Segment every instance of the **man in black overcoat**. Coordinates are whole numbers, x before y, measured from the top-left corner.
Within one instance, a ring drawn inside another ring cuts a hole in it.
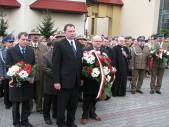
[[[95,106],[98,100],[99,99],[96,99],[99,89],[100,85],[100,83],[95,80],[90,78],[85,78],[84,76],[83,81],[83,111],[81,123],[84,124],[86,124],[88,121],[88,117],[89,117],[97,121],[99,121],[102,119],[94,112],[96,111],[96,107]],[[97,35],[92,38],[92,45],[84,49],[84,51],[89,51],[94,50],[99,52],[97,53],[106,53],[108,56],[108,50],[104,49],[106,48],[101,47],[102,42],[102,38],[99,36]]]
[[[13,123],[14,127],[21,127],[22,125],[26,127],[32,127],[28,120],[28,117],[30,113],[29,100],[33,98],[33,85],[29,83],[31,82],[26,81],[22,81],[21,84],[22,84],[21,87],[17,87],[16,84],[16,82],[13,82],[13,86],[11,87],[9,87],[9,100],[12,101],[12,109]],[[28,45],[27,47],[28,41],[28,35],[26,32],[22,32],[18,34],[18,44],[13,47],[9,49],[8,48],[6,59],[6,65],[9,67],[21,61],[23,61],[28,64],[33,65],[34,65],[35,61],[34,52]],[[19,106],[21,102],[22,103],[21,114],[21,116],[19,110],[20,110]]]
[[[56,43],[55,44],[53,52],[53,74],[54,86],[57,91],[57,118],[57,123],[58,127],[67,127],[65,126],[72,127],[77,127],[74,122],[75,118],[75,113],[77,108],[79,88],[81,83],[81,73],[82,53],[82,46],[79,42],[74,40],[75,38],[75,26],[72,24],[66,24],[64,28],[65,35],[65,39],[62,40]],[[65,123],[65,110],[67,110],[67,120]]]

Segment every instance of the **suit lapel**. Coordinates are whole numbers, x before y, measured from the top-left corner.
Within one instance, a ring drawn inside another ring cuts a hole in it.
[[[64,44],[65,44],[67,50],[68,50],[68,52],[71,52],[71,55],[75,58],[75,56],[74,57],[73,51],[67,39],[65,39]],[[77,45],[76,45],[77,46]],[[76,47],[77,48],[77,47]]]
[[[16,53],[23,58],[25,57],[23,55],[20,51],[19,44],[17,44],[14,48]]]

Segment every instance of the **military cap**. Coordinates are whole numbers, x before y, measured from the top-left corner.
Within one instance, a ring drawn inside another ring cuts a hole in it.
[[[156,34],[156,38],[164,37],[164,34]]]
[[[65,37],[64,31],[58,31],[56,35],[55,34],[55,38],[61,37]]]
[[[9,42],[14,42],[14,38],[9,36],[6,37],[5,36],[2,40],[2,43]]]
[[[145,41],[145,36],[139,36],[137,39],[137,41]]]
[[[78,35],[77,38],[77,40],[87,40],[84,35]]]
[[[35,29],[31,30],[31,31],[29,35],[41,35],[40,31]]]

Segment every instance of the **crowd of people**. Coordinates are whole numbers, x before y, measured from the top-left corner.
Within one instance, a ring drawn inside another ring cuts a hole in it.
[[[84,51],[99,51],[99,54],[105,53],[112,60],[111,65],[116,68],[116,77],[112,85],[111,89],[113,97],[121,96],[125,96],[128,77],[131,77],[131,94],[135,94],[136,92],[143,94],[142,88],[144,77],[152,77],[151,78],[150,87],[150,94],[155,94],[153,93],[161,94],[160,88],[161,89],[164,72],[167,66],[154,60],[150,69],[149,53],[156,48],[161,48],[169,52],[169,45],[165,39],[163,34],[159,34],[155,36],[151,36],[146,40],[145,36],[140,36],[136,39],[129,36],[125,37],[121,36],[112,37],[108,37],[96,35],[91,36],[87,35],[86,37],[82,35],[76,36],[75,27],[73,24],[66,24],[64,27],[64,31],[59,31],[56,35],[52,35],[48,40],[41,35],[38,30],[32,30],[31,33],[22,32],[18,34],[17,40],[9,36],[3,38],[0,53],[0,76],[1,80],[0,91],[0,97],[4,96],[4,104],[6,109],[10,109],[12,106],[12,115],[14,127],[19,127],[23,126],[28,127],[33,127],[30,123],[28,119],[32,112],[33,106],[36,106],[36,111],[42,114],[45,122],[48,125],[52,125],[51,117],[56,119],[58,127],[76,127],[78,126],[74,123],[76,110],[79,102],[83,102],[82,115],[81,124],[87,124],[89,118],[99,121],[102,120],[100,116],[96,114],[96,106],[98,99],[96,98],[99,88],[99,83],[95,80],[88,78],[82,76],[82,59]],[[29,81],[21,81],[21,87],[9,86],[10,79],[12,78],[6,75],[9,67],[23,60],[26,63],[31,65],[38,64],[39,68],[33,80]],[[109,100],[111,98],[106,96],[105,100]],[[20,104],[22,104],[21,113],[20,110]],[[150,76],[149,71],[151,68],[151,76]],[[52,116],[49,114],[52,109]]]

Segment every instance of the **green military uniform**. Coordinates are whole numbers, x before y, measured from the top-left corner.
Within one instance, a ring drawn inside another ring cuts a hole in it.
[[[151,90],[150,93],[153,94],[155,89],[156,91],[156,92],[160,94],[161,92],[160,93],[157,91],[160,91],[162,85],[162,81],[165,69],[167,66],[167,65],[162,64],[164,63],[160,63],[154,60],[153,63],[152,69],[152,73],[150,85]],[[169,50],[169,46],[168,43],[163,42],[160,44],[159,42],[155,42],[154,44],[154,48],[160,48],[160,47],[168,51]]]
[[[135,45],[137,46],[133,47],[132,54],[132,58],[130,62],[131,67],[133,71],[132,73],[132,77],[131,88],[133,93],[135,93],[135,91],[138,91],[139,92],[142,86],[144,77],[145,75],[146,68],[148,67],[148,58],[147,54],[149,53],[149,47],[144,45],[142,48],[140,45]],[[141,93],[143,93],[142,90]]]

